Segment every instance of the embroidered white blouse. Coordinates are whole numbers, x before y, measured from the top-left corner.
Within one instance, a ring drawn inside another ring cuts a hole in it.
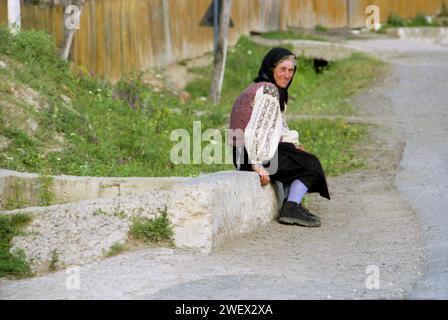
[[[253,104],[253,110],[249,121],[244,131],[244,139],[245,145],[249,158],[253,164],[260,164],[271,159],[274,155],[277,149],[279,142],[286,142],[293,143],[296,147],[300,146],[299,139],[299,133],[295,130],[290,130],[286,121],[286,103],[284,112],[280,111],[280,106],[278,98],[278,90],[273,84],[265,84],[257,90]]]

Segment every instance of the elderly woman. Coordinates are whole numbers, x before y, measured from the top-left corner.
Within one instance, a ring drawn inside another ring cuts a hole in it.
[[[253,171],[259,174],[261,185],[266,185],[271,181],[280,181],[289,191],[280,212],[279,223],[294,224],[310,227],[319,227],[321,223],[320,219],[301,205],[301,200],[306,193],[318,192],[321,196],[330,199],[325,176],[321,164],[317,157],[305,151],[304,147],[300,144],[297,131],[289,129],[286,122],[286,113],[288,98],[288,90],[297,69],[295,56],[286,48],[274,48],[267,53],[263,60],[258,76],[237,99],[233,106],[230,118],[231,140],[233,147],[233,162],[238,170]]]

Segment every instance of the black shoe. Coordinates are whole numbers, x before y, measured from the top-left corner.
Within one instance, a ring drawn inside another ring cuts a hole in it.
[[[308,210],[301,206],[300,206],[295,202],[285,201],[283,206],[280,212],[279,222],[285,224],[296,224],[301,226],[312,227],[321,227],[321,222],[319,218],[311,214]]]
[[[301,203],[300,202],[299,207],[303,210],[305,214],[316,220],[320,221],[320,218],[317,216],[311,213],[307,208],[303,207]]]
[[[303,207],[301,203],[300,202],[299,206],[303,211],[304,214],[312,218],[313,219],[320,221],[320,218],[317,216],[311,213],[307,208]],[[286,199],[284,199],[283,205],[284,207],[287,201],[287,197]]]

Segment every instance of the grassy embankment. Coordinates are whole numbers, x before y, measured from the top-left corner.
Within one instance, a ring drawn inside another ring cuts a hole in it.
[[[188,164],[174,165],[170,160],[170,150],[179,141],[170,141],[170,133],[176,128],[186,129],[192,137],[193,121],[201,121],[202,132],[211,127],[221,130],[223,137],[232,103],[237,96],[252,80],[257,73],[261,59],[269,48],[254,44],[246,38],[241,38],[236,47],[230,49],[224,84],[221,104],[215,107],[200,97],[208,95],[210,67],[190,70],[204,76],[187,87],[194,99],[183,105],[177,97],[167,92],[156,92],[144,85],[136,75],[125,77],[115,85],[103,80],[92,77],[82,68],[78,68],[73,72],[54,55],[55,47],[50,37],[41,32],[27,31],[12,39],[3,29],[0,33],[0,59],[7,63],[8,67],[0,70],[1,85],[0,136],[5,142],[0,158],[0,167],[20,171],[38,172],[51,175],[64,174],[98,176],[193,176],[203,172],[232,169],[232,164]],[[362,55],[354,55],[350,58],[335,62],[321,74],[315,72],[311,61],[299,58],[299,71],[290,90],[289,112],[299,114],[322,114],[345,115],[354,113],[347,99],[358,90],[368,85],[380,66],[378,61]],[[347,157],[351,147],[361,136],[362,128],[342,121],[307,120],[290,124],[300,130],[302,142],[320,157],[327,172],[332,175],[360,165],[356,155]],[[33,100],[22,98],[31,89]],[[211,144],[203,141],[203,146]]]

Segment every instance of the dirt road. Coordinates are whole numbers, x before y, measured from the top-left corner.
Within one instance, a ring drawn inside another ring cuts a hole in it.
[[[448,189],[448,146],[446,142],[448,137],[448,47],[420,41],[404,41],[380,40],[354,43],[367,51],[374,51],[390,62],[392,77],[389,88],[383,87],[384,91],[378,93],[379,100],[374,99],[374,94],[363,107],[363,114],[386,114],[388,119],[384,119],[384,125],[397,131],[406,143],[395,180],[395,184],[403,199],[407,201],[416,212],[420,222],[425,256],[424,261],[422,278],[417,281],[414,288],[405,297],[411,299],[448,299],[448,293],[448,217],[447,213],[448,198],[445,193]]]

